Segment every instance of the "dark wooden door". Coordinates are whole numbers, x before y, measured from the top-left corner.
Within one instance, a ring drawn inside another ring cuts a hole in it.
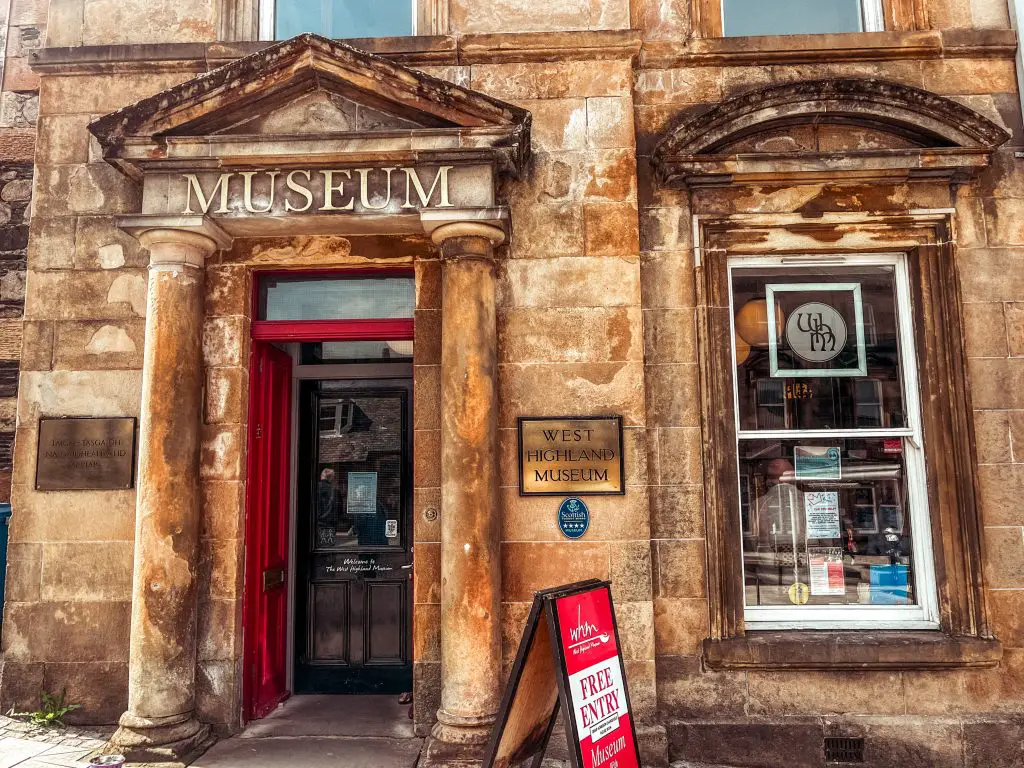
[[[411,381],[377,382],[336,381],[308,382],[303,385],[300,433],[300,492],[298,496],[298,550],[301,561],[297,582],[295,690],[304,693],[394,693],[411,690],[411,577],[412,553],[410,520],[412,467],[410,407]]]
[[[244,713],[246,720],[261,718],[287,697],[287,604],[288,532],[290,487],[289,478],[291,430],[290,426],[292,361],[288,355],[267,343],[256,343],[252,352],[246,526],[245,680]]]

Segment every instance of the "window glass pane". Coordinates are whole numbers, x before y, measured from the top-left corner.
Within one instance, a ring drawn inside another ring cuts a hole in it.
[[[374,546],[398,548],[402,546],[400,524],[403,493],[401,463],[403,444],[402,401],[399,397],[368,396],[325,398],[320,401],[318,413],[317,456],[318,479],[315,491],[315,527],[313,549],[319,551]]]
[[[894,268],[890,266],[822,268],[734,268],[732,281],[740,430],[789,430],[878,428],[903,428],[908,425],[900,356]]]
[[[724,36],[733,36],[836,33],[862,31],[861,0],[724,0],[723,5]]]
[[[303,365],[369,363],[411,363],[413,355],[413,340],[402,341],[358,341],[305,343],[301,345],[301,361]]]
[[[275,25],[275,39],[284,40],[308,31],[332,38],[399,36],[411,35],[413,31],[411,0],[311,0],[276,0]]]
[[[742,517],[746,605],[788,607],[854,605],[886,606],[913,605],[916,601],[912,545],[906,485],[905,445],[901,438],[833,439],[742,440],[739,445],[739,466],[742,496],[750,496]]]
[[[412,318],[415,302],[415,285],[413,276],[333,279],[282,276],[263,278],[260,283],[258,316],[259,320],[312,320]]]

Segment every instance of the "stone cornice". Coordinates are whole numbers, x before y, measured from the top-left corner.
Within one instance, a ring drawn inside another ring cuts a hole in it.
[[[629,30],[545,33],[524,33],[372,38],[352,39],[343,42],[394,62],[410,66],[430,66],[537,61],[580,61],[606,59],[632,59],[638,56],[642,43],[640,33]],[[147,72],[160,71],[205,72],[270,47],[270,42],[174,43],[46,48],[33,52],[30,59],[31,67],[37,72],[59,74],[94,74],[116,72]]]
[[[442,66],[495,63],[637,59],[641,69],[692,66],[731,66],[855,61],[918,60],[956,57],[1010,58],[1016,50],[1016,34],[1012,31],[963,29],[946,31],[891,32],[833,35],[802,35],[769,37],[672,40],[644,40],[637,30],[582,31],[375,38],[353,39],[345,42],[397,63],[412,66]],[[33,52],[30,59],[33,69],[41,73],[70,74],[169,71],[202,73],[268,47],[268,42],[212,42],[46,48]]]
[[[979,58],[1011,58],[1016,51],[1017,39],[1013,30],[986,30],[962,29],[941,32],[937,31],[889,32],[694,39],[680,42],[671,40],[647,40],[642,47],[640,66],[645,69],[706,66],[738,66],[784,64],[833,63],[853,61],[881,61],[911,59],[919,60],[962,57]]]

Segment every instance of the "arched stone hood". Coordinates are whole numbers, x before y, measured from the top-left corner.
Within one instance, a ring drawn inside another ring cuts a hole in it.
[[[917,88],[877,79],[825,79],[772,86],[741,94],[675,126],[656,148],[652,158],[660,182],[670,186],[687,186],[845,179],[908,179],[946,177],[962,181],[990,162],[991,153],[1010,138],[1002,127],[957,102]]]
[[[89,127],[100,143],[106,160],[143,184],[143,211],[122,227],[134,232],[148,226],[170,226],[167,217],[200,216],[202,228],[223,230],[227,237],[290,234],[427,233],[458,210],[462,220],[505,222],[509,214],[499,203],[500,178],[520,176],[529,158],[531,114],[520,108],[315,34],[305,34],[260,51],[95,120]]]

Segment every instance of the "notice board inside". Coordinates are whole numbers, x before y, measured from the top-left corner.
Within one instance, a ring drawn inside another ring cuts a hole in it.
[[[558,713],[562,708],[573,768],[640,768],[640,759],[610,587],[608,581],[593,580],[537,592],[484,759],[483,768],[506,768],[530,759],[532,768],[539,768]]]

